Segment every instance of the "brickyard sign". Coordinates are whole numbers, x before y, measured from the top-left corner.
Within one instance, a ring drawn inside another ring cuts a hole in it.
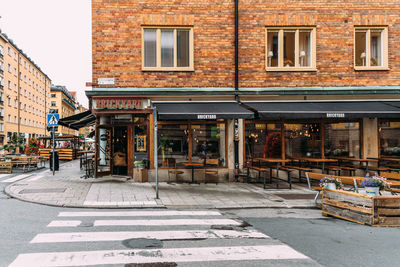
[[[108,98],[106,99],[93,99],[93,109],[98,110],[136,110],[145,109],[150,107],[150,100],[148,99],[130,99],[124,98],[126,99],[112,98]]]

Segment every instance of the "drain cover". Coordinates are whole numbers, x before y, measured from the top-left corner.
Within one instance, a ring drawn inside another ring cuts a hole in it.
[[[163,243],[161,240],[155,239],[145,239],[139,238],[141,239],[128,239],[123,241],[122,244],[126,247],[136,249],[156,248],[160,248],[163,247]]]
[[[19,192],[20,194],[37,193],[61,193],[65,192],[66,188],[44,188],[40,189],[25,189]]]

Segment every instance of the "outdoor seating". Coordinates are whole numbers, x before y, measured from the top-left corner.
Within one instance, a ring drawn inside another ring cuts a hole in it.
[[[179,175],[183,174],[184,172],[182,170],[178,170],[176,166],[176,160],[173,158],[167,158],[167,166],[169,167],[173,167],[172,169],[168,169],[168,182],[166,183],[171,183],[171,175],[174,175],[175,177],[175,181],[178,182],[183,182],[183,180],[181,180]]]
[[[320,194],[320,193],[323,189],[319,184],[320,180],[325,177],[327,176],[327,174],[310,172],[306,172],[306,176],[309,189],[317,192],[315,198],[314,197],[315,204],[318,204],[318,198]],[[331,176],[338,179],[342,182],[343,185],[347,185],[351,187],[349,190],[354,191],[358,193],[358,187],[363,177],[359,177],[339,176]],[[319,186],[312,186],[313,182],[316,183],[317,181],[318,185]]]
[[[1,161],[0,162],[0,173],[12,173],[12,164],[11,162]]]
[[[214,183],[218,184],[219,179],[218,175],[219,171],[218,173],[219,160],[217,159],[206,159],[205,162],[206,167],[213,167],[217,169],[205,169],[205,183]]]

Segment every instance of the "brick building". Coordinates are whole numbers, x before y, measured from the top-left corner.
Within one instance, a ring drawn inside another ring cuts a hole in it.
[[[400,154],[399,126],[400,112],[399,106],[400,64],[396,59],[400,56],[400,45],[398,41],[400,22],[397,17],[400,7],[399,1],[274,1],[178,1],[118,1],[92,0],[93,64],[93,89],[86,92],[90,103],[90,108],[97,118],[97,153],[101,159],[96,168],[97,175],[114,174],[133,175],[134,162],[143,159],[150,161],[149,168],[153,170],[154,120],[153,107],[157,108],[158,128],[158,161],[161,179],[168,180],[171,168],[187,167],[194,163],[205,163],[217,168],[220,181],[233,177],[234,169],[250,159],[258,157],[273,157],[277,158],[347,156],[366,158]],[[182,168],[182,178],[190,179],[193,174],[190,170]],[[194,173],[198,180],[206,179],[201,168]],[[113,156],[120,152],[123,164],[114,162]]]

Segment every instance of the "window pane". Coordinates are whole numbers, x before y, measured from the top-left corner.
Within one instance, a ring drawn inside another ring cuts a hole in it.
[[[189,49],[189,35],[189,30],[178,30],[177,33],[177,66],[180,67],[189,67],[189,56],[190,58]]]
[[[169,167],[182,166],[181,162],[189,162],[188,151],[188,138],[189,134],[187,125],[183,124],[181,125],[159,125],[158,134],[158,163],[159,167]]]
[[[382,66],[382,37],[381,39],[382,32],[380,31],[372,31],[371,29],[370,38],[371,38],[370,43],[370,66]]]
[[[299,48],[300,66],[303,67],[310,67],[311,65],[311,46],[312,48],[311,41],[311,31],[300,31],[299,34]]]
[[[278,31],[272,31],[268,30],[267,35],[267,51],[268,63],[267,61],[268,67],[278,67],[279,61],[279,50],[278,35]]]
[[[144,66],[147,67],[156,67],[156,30],[151,30],[147,29],[145,30],[144,31]]]
[[[314,157],[318,158],[321,157],[321,145],[320,128],[320,124],[285,124],[285,153],[287,158],[294,157]]]
[[[325,156],[340,156],[353,157],[360,158],[360,140],[359,123],[352,122],[350,123],[339,123],[325,124]]]
[[[380,123],[379,131],[380,139],[380,152],[381,156],[400,156],[400,122],[384,122]]]
[[[282,158],[282,153],[281,124],[252,123],[248,123],[250,124],[246,124],[245,141],[245,146],[247,159],[260,157],[273,158]]]
[[[295,66],[295,31],[284,31],[284,66],[287,67],[291,67]]]
[[[174,40],[173,36],[174,36],[173,30],[162,30],[161,33],[161,66],[164,67],[173,67],[174,65]]]
[[[206,158],[211,159],[219,159],[219,166],[226,166],[226,159],[225,128],[225,123],[220,123],[218,124],[212,124],[192,125],[192,162],[204,163]]]
[[[366,66],[366,32],[364,31],[356,31],[355,36],[355,62],[356,66]]]

